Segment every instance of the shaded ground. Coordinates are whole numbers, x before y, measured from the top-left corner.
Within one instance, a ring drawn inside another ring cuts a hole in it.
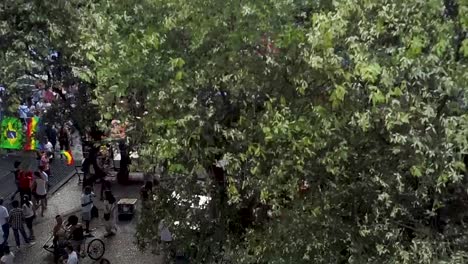
[[[0,197],[8,198],[16,189],[14,181],[14,176],[12,172],[14,170],[13,163],[17,160],[22,161],[21,168],[25,170],[36,170],[38,165],[35,152],[28,151],[14,151],[0,156]],[[52,175],[49,179],[49,183],[52,191],[56,188],[76,170],[73,166],[67,166],[64,160],[60,160],[60,156],[58,152],[56,154],[56,159],[51,164],[51,169]],[[79,142],[79,138],[78,134],[74,134],[75,144],[72,148],[72,152],[74,156],[76,164],[81,164],[82,155],[81,154],[81,145]]]
[[[74,214],[79,215],[80,207],[81,186],[77,184],[77,179],[74,178],[61,188],[54,196],[49,199],[49,207],[44,218],[38,218],[35,225],[36,240],[37,244],[29,248],[22,248],[18,253],[14,263],[24,264],[53,263],[52,254],[42,249],[42,246],[50,236],[55,222],[54,217],[58,214],[67,215]],[[147,252],[139,252],[135,244],[136,223],[138,222],[138,209],[136,216],[133,220],[126,222],[118,222],[119,231],[116,236],[109,238],[104,238],[104,229],[102,219],[93,220],[91,227],[96,229],[93,234],[104,241],[106,246],[106,253],[104,257],[110,260],[112,264],[127,264],[131,263],[146,264],[155,264],[162,263],[160,257]],[[113,191],[117,199],[125,197],[128,198],[138,198],[140,185],[128,186],[120,186],[116,184],[113,187]],[[84,264],[99,263],[87,258],[80,261],[80,264]],[[10,238],[10,245],[14,245],[14,241],[11,233]],[[103,205],[97,201],[97,207],[101,210]],[[100,210],[101,219],[103,214]]]

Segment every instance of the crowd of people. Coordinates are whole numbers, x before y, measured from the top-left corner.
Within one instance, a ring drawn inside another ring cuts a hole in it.
[[[92,236],[90,226],[91,220],[100,216],[94,203],[95,194],[94,193],[91,186],[86,186],[81,197],[81,217],[82,223],[77,215],[70,215],[65,223],[62,215],[58,215],[55,217],[56,223],[53,229],[53,241],[54,257],[55,263],[59,263],[63,261],[68,264],[77,264],[80,258],[85,256],[85,243],[87,238]],[[104,211],[104,224],[106,232],[105,237],[115,235],[117,230],[116,221],[117,214],[116,199],[110,190],[105,190]]]
[[[25,100],[23,100],[18,108],[18,113],[21,119],[26,119],[33,116],[41,116],[47,112],[52,106],[55,100],[61,99],[64,101],[66,101],[74,98],[78,90],[78,86],[76,84],[74,85],[66,86],[62,84],[59,84],[52,86],[47,87],[45,80],[38,80],[35,84],[35,89],[30,97]]]
[[[23,246],[28,247],[35,244],[35,235],[33,223],[37,215],[44,216],[44,212],[47,208],[47,189],[48,176],[43,166],[39,165],[38,170],[31,175],[31,171],[23,171],[19,168],[21,163],[16,161],[15,165],[16,169],[14,173],[18,175],[18,189],[12,198],[11,208],[9,211],[4,204],[4,200],[0,197],[0,223],[1,227],[0,236],[0,256],[4,256],[0,259],[0,264],[12,264],[14,257],[13,251],[19,251]],[[69,216],[65,223],[61,215],[55,216],[56,224],[52,230],[54,259],[55,263],[78,264],[80,258],[84,256],[85,244],[86,238],[92,237],[90,225],[92,220],[99,217],[99,212],[95,204],[95,196],[92,186],[85,186],[80,200],[81,208],[81,217],[74,215]],[[103,213],[103,217],[106,237],[115,235],[117,231],[116,218],[117,220],[117,202],[112,192],[109,188],[104,190]],[[11,229],[16,243],[16,248],[12,251],[8,241]],[[20,200],[15,199],[18,193],[20,194]]]
[[[33,171],[23,168],[20,161],[14,162],[14,176],[17,189],[14,194],[10,197],[11,203],[7,203],[0,197],[0,223],[1,227],[0,234],[0,264],[13,264],[16,252],[24,248],[35,244],[34,222],[37,217],[44,217],[48,204],[49,178],[54,176],[50,164],[58,157],[63,158],[59,151],[64,150],[70,150],[73,145],[72,135],[73,125],[68,122],[64,122],[59,126],[42,121],[41,130],[37,132],[36,137],[40,139],[40,146],[37,152],[37,169]],[[83,169],[85,176],[80,204],[81,208],[81,216],[70,215],[65,222],[61,215],[55,216],[56,224],[52,231],[54,259],[56,263],[78,264],[84,250],[84,245],[86,238],[92,236],[90,225],[93,219],[99,217],[99,212],[95,204],[94,184],[98,179],[101,183],[101,200],[103,200],[103,219],[105,223],[106,237],[115,235],[117,231],[116,220],[116,200],[110,189],[110,183],[105,179],[109,166],[109,158],[104,151],[99,151],[92,156],[85,154]],[[24,130],[29,119],[36,116],[43,118],[48,110],[52,108],[53,102],[61,97],[66,100],[73,96],[73,91],[67,92],[71,89],[77,90],[77,86],[71,86],[66,89],[63,85],[47,88],[44,81],[40,80],[35,85],[36,89],[28,99],[22,101],[18,109],[18,114],[24,125]],[[16,247],[12,247],[8,242],[11,233],[13,234]]]

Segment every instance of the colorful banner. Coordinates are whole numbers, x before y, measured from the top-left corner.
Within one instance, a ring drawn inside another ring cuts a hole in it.
[[[1,125],[0,148],[11,149],[22,149],[24,138],[23,130],[21,121],[17,118],[11,117],[6,117],[2,120]]]
[[[35,116],[27,120],[26,141],[25,150],[38,150],[39,148],[39,142],[36,138],[36,134],[38,130],[40,119],[39,117]]]
[[[61,154],[64,155],[66,157],[67,163],[68,166],[72,166],[74,163],[74,159],[71,151],[63,151],[62,149]]]

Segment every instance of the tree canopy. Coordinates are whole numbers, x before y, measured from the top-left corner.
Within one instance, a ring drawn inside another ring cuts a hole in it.
[[[143,249],[157,240],[157,220],[164,218],[176,235],[176,246],[196,251],[194,263],[213,263],[227,257],[234,263],[457,263],[468,261],[467,236],[464,223],[468,200],[465,157],[468,153],[468,69],[468,2],[464,0],[394,0],[390,1],[358,0],[316,1],[282,0],[252,1],[105,0],[89,1],[83,6],[78,29],[79,46],[73,51],[86,59],[87,66],[80,69],[80,77],[96,84],[93,103],[99,110],[102,126],[108,126],[113,118],[129,123],[128,140],[138,151],[142,169],[149,171],[155,166],[164,166],[165,172],[154,202],[142,215],[137,236]],[[202,195],[211,197],[207,207],[191,209]]]

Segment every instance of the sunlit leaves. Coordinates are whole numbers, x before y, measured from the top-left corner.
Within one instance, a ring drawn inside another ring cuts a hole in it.
[[[456,51],[466,55],[466,40],[459,48],[455,42],[459,22],[445,18],[443,1],[418,1],[381,2],[369,0],[299,2],[286,0],[239,2],[187,0],[136,2],[134,11],[122,2],[110,2],[96,6],[91,19],[99,27],[85,26],[82,35],[88,60],[93,63],[98,83],[96,102],[108,116],[124,115],[141,128],[128,134],[142,138],[134,143],[142,148],[147,164],[143,168],[165,164],[169,173],[185,174],[184,181],[175,187],[187,196],[194,195],[193,172],[203,170],[209,175],[204,190],[214,197],[209,215],[216,224],[202,225],[201,232],[223,234],[219,236],[207,235],[204,241],[197,241],[182,227],[175,228],[179,238],[196,245],[201,255],[214,258],[214,254],[206,248],[221,242],[224,254],[235,252],[234,263],[376,263],[380,262],[425,263],[436,262],[444,257],[443,251],[455,242],[449,239],[446,245],[439,245],[430,235],[435,229],[427,224],[434,222],[435,211],[443,207],[449,196],[448,187],[460,183],[463,170],[460,157],[468,149],[466,117],[462,119],[466,80],[463,57],[456,61]],[[115,95],[138,99],[144,106],[145,116],[115,106]],[[165,212],[169,218],[181,217],[196,222],[200,219],[173,205],[155,205],[154,212]],[[235,232],[225,226],[239,226],[239,212],[246,213],[250,224]],[[226,177],[215,179],[210,173],[213,164],[223,169]],[[408,228],[414,231],[416,239],[408,238]],[[430,199],[440,199],[436,206]],[[200,259],[194,263],[210,263]]]
[[[374,63],[368,64],[362,63],[358,65],[357,66],[357,71],[363,80],[372,83],[376,82],[378,77],[381,72],[381,68],[379,64],[378,63]]]

